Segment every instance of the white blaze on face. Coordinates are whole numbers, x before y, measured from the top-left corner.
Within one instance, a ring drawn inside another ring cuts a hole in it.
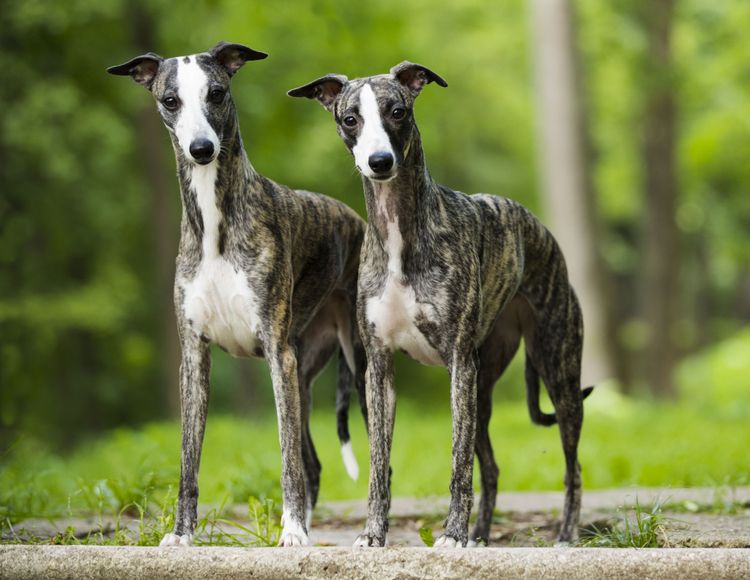
[[[179,143],[184,153],[189,159],[193,159],[189,151],[191,143],[198,139],[208,139],[213,143],[215,153],[219,151],[219,139],[206,117],[206,108],[208,88],[208,77],[198,63],[195,56],[189,56],[189,62],[185,62],[184,56],[177,59],[178,64],[176,82],[177,80],[177,91],[181,104],[174,130]]]
[[[363,122],[362,130],[352,150],[355,158],[355,162],[360,172],[367,177],[374,177],[374,173],[369,166],[369,157],[375,153],[390,153],[394,158],[394,172],[395,168],[395,155],[389,137],[384,128],[376,97],[370,84],[365,84],[359,94],[359,114]]]

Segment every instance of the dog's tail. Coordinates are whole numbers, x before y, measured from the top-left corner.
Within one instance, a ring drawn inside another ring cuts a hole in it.
[[[337,430],[341,448],[341,452],[344,465],[349,476],[356,481],[359,474],[359,467],[351,445],[348,420],[350,403],[351,387],[353,376],[342,349],[340,349],[338,360],[338,379],[336,397]]]
[[[539,376],[527,352],[526,358],[525,373],[526,384],[527,402],[528,409],[531,419],[534,424],[545,426],[551,426],[558,422],[554,413],[545,413],[541,411],[539,403],[540,385]],[[582,399],[586,399],[590,395],[593,390],[593,385],[582,389]]]

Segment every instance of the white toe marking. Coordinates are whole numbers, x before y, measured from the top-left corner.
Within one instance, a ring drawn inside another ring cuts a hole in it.
[[[188,534],[184,535],[179,535],[172,533],[167,533],[163,538],[160,543],[160,547],[188,547],[192,545],[192,535]]]
[[[446,535],[442,535],[435,541],[434,546],[436,548],[450,549],[457,548],[462,548],[463,546],[455,539]]]
[[[352,480],[357,481],[359,473],[359,469],[357,460],[352,448],[351,440],[346,442],[347,443],[342,444],[341,449],[342,458],[347,472],[349,476]]]
[[[287,547],[306,546],[310,544],[309,539],[304,527],[301,523],[294,520],[285,513],[282,516],[282,522],[283,528],[279,542],[279,546]]]

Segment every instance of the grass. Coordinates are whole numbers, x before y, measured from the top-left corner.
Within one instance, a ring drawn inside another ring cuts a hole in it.
[[[650,548],[665,547],[665,538],[664,527],[666,519],[662,512],[662,505],[658,502],[654,503],[649,510],[643,508],[636,499],[636,504],[631,510],[620,510],[620,521],[608,528],[594,528],[579,541],[578,545],[584,547],[629,548]]]
[[[626,398],[607,385],[598,388],[586,402],[586,416],[579,449],[585,490],[635,485],[675,487],[743,485],[750,482],[747,443],[750,432],[750,401],[744,393],[750,362],[739,355],[742,345],[750,346],[750,331],[683,365],[678,374],[684,395],[681,403],[669,404]],[[29,517],[55,518],[91,514],[110,519],[141,518],[142,534],[118,540],[153,543],[169,527],[174,494],[178,483],[180,434],[178,422],[160,422],[137,429],[117,429],[62,456],[53,453],[37,441],[23,438],[0,456],[0,527],[4,533],[14,524]],[[271,413],[262,420],[209,415],[199,480],[201,506],[216,506],[204,522],[208,532],[214,531],[218,542],[236,540],[221,535],[221,520],[228,519],[221,506],[238,503],[256,506],[246,519],[255,527],[235,528],[248,541],[273,543],[273,521],[278,521],[278,508],[268,509],[268,499],[279,505],[280,454],[275,416]],[[394,496],[448,495],[451,460],[451,421],[448,406],[432,405],[429,411],[401,396],[398,405],[392,459]],[[501,469],[500,490],[559,490],[563,488],[563,459],[557,429],[532,426],[523,401],[497,401],[490,429],[497,460]],[[320,499],[324,501],[367,498],[367,440],[359,411],[353,407],[350,420],[354,450],[361,467],[360,481],[350,481],[341,461],[333,410],[323,408],[313,412],[312,431],[323,467]],[[714,510],[744,510],[730,496],[717,493]],[[685,511],[710,509],[705,506],[685,505]]]

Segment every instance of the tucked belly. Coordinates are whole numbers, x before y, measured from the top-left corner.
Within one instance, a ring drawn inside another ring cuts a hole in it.
[[[262,353],[258,337],[260,322],[257,312],[258,306],[256,296],[248,285],[244,273],[238,271],[226,260],[221,257],[202,263],[196,277],[185,285],[184,314],[194,330],[220,346],[234,356],[256,356]]]
[[[382,295],[368,299],[366,310],[367,320],[374,325],[376,335],[387,347],[404,351],[411,357],[425,365],[440,365],[444,364],[439,354],[416,325],[416,319],[427,316],[429,306],[417,302],[413,289],[389,278]]]

